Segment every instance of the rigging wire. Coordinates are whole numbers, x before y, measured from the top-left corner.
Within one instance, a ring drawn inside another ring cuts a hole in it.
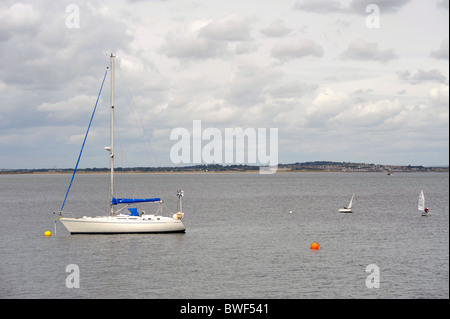
[[[66,201],[68,195],[78,167],[80,160],[85,144],[88,135],[93,119],[98,103],[102,90],[108,70],[108,68],[106,69],[99,93],[97,98],[93,112],[91,116],[89,124],[85,135],[81,149],[73,172],[71,180],[64,199],[62,206],[60,211],[62,212],[65,205]]]
[[[130,90],[126,80],[120,67],[118,67],[119,73],[124,84],[124,86],[128,95],[128,99],[129,99],[132,110],[132,112],[135,117],[137,123],[138,122],[144,134],[144,136],[148,136],[148,141],[147,141],[151,151],[152,155],[156,162],[156,166],[159,167],[159,164],[158,159],[154,151],[151,141],[151,133],[150,135],[143,124],[143,121],[141,116],[137,110],[137,108]]]

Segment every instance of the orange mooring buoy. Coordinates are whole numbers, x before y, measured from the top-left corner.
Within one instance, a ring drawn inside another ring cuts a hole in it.
[[[319,248],[319,244],[317,242],[313,242],[311,245],[311,249],[314,250],[318,250]]]

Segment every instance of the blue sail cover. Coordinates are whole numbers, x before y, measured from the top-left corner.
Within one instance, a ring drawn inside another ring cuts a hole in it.
[[[139,216],[139,214],[137,208],[128,208],[128,209],[130,212],[130,216]]]
[[[162,200],[159,198],[155,198],[139,199],[121,198],[114,198],[113,196],[112,201],[112,205],[123,204],[144,203],[142,202],[159,202]]]

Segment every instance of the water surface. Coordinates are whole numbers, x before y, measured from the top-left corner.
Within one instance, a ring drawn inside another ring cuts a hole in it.
[[[231,174],[117,174],[117,196],[162,197],[167,210],[175,211],[177,203],[176,190],[184,189],[183,208],[187,232],[183,234],[121,235],[70,235],[61,223],[57,223],[57,234],[47,238],[43,235],[46,230],[54,231],[54,211],[59,211],[70,179],[70,175],[0,175],[0,197],[2,220],[0,224],[0,298],[350,298],[449,298],[449,173],[400,173],[390,176],[380,173],[286,173],[270,175]],[[108,175],[77,175],[64,210],[79,216],[103,215],[108,213]],[[80,289],[66,287],[66,266],[74,263],[80,268]],[[376,264],[380,270],[380,288],[367,289],[366,284],[366,266]],[[417,209],[418,194],[422,188],[432,216],[421,217]],[[353,214],[340,214],[337,210],[348,203],[353,192],[356,196]],[[150,213],[156,211],[157,204],[139,207]],[[311,251],[310,245],[314,240],[320,244],[319,251]]]

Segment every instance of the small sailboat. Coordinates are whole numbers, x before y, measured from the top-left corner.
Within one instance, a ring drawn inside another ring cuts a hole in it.
[[[418,205],[418,209],[421,213],[422,216],[428,216],[429,209],[426,207],[425,206],[425,199],[424,194],[422,189],[419,195]]]
[[[177,194],[179,198],[179,210],[170,217],[158,215],[162,210],[162,200],[159,198],[116,198],[114,186],[114,60],[115,56],[112,53],[110,57],[111,77],[111,111],[110,146],[104,148],[109,153],[111,170],[110,175],[110,193],[109,200],[110,210],[109,214],[92,217],[85,216],[77,218],[65,217],[63,213],[64,205],[75,175],[81,155],[97,105],[98,99],[97,100],[80,154],[72,176],[69,187],[58,217],[55,221],[60,220],[71,234],[111,234],[134,233],[162,233],[185,232],[185,227],[182,222],[184,214],[182,213],[181,202],[184,192],[180,190]],[[161,203],[157,215],[151,215],[142,213],[140,215],[136,207],[127,208],[138,203],[152,203]],[[108,71],[107,70],[103,79],[102,87]],[[126,207],[129,212],[124,214]]]
[[[340,213],[353,213],[352,208],[354,201],[354,199],[355,195],[353,194],[349,203],[348,206],[340,209],[339,210]]]

